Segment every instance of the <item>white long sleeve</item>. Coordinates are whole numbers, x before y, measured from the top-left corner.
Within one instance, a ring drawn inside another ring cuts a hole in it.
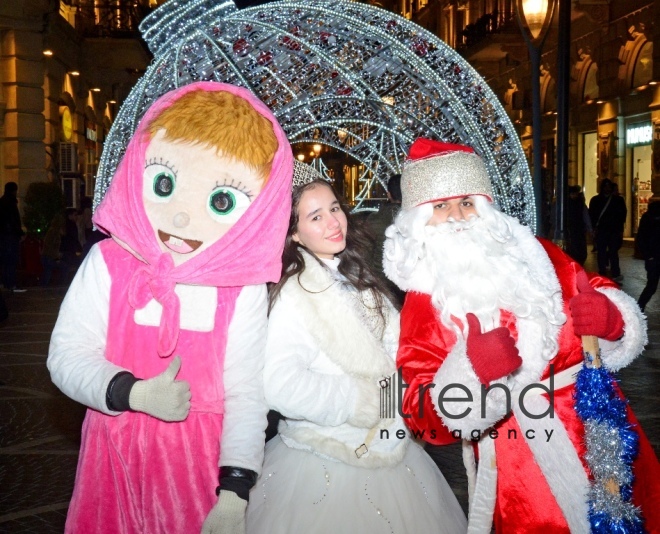
[[[344,373],[326,358],[321,356],[321,349],[303,324],[302,320],[292,301],[285,295],[281,295],[271,312],[269,320],[264,373],[264,388],[268,404],[288,418],[309,421],[322,426],[336,426],[345,423],[354,410],[357,399],[357,389],[352,378]]]
[[[68,396],[84,405],[110,415],[116,415],[122,412],[109,411],[106,404],[106,393],[109,383],[116,374],[124,369],[108,361],[105,356],[111,282],[109,273],[99,246],[95,245],[91,249],[74,278],[61,306],[58,318],[52,334],[47,364],[52,380],[59,389]]]
[[[263,460],[268,407],[265,400],[263,390],[263,376],[264,354],[268,324],[267,309],[267,291],[265,285],[245,286],[237,298],[234,314],[229,329],[224,369],[225,411],[222,436],[220,465],[246,468],[260,473]]]

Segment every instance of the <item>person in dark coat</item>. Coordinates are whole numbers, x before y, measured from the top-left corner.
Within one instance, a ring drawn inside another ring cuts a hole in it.
[[[20,292],[25,291],[16,287],[17,277],[17,272],[19,260],[20,242],[24,233],[22,229],[17,197],[18,187],[17,183],[13,182],[6,182],[4,189],[4,194],[0,199],[0,266],[2,269],[2,280],[5,288],[15,292]]]
[[[584,195],[580,186],[569,186],[569,194],[567,214],[568,216],[567,226],[568,234],[568,246],[567,253],[576,261],[583,266],[587,257],[587,234],[592,232],[591,222]]]
[[[627,210],[624,199],[618,194],[616,184],[608,179],[604,179],[600,185],[599,194],[592,198],[589,205],[589,211],[595,235],[595,242],[597,253],[598,270],[600,275],[607,276],[607,266],[609,262],[611,276],[615,281],[619,281],[623,278],[620,269],[618,252],[623,242],[623,233]]]
[[[77,210],[69,207],[66,211],[66,220],[64,224],[64,232],[61,239],[61,248],[62,258],[67,270],[67,277],[73,276],[80,263],[80,258],[82,251],[82,246],[79,239],[78,222],[79,215]]]
[[[656,201],[649,204],[647,212],[642,215],[636,239],[637,246],[645,262],[645,267],[647,274],[647,283],[639,298],[638,303],[643,312],[645,307],[651,298],[656,292],[660,278],[660,201]]]

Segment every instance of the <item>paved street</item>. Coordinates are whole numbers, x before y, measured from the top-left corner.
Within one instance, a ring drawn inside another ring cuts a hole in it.
[[[69,499],[72,491],[79,444],[79,435],[84,409],[61,394],[51,383],[45,363],[50,335],[66,288],[31,288],[24,294],[5,294],[11,317],[0,325],[0,533],[61,533],[63,529]],[[660,448],[660,423],[657,382],[660,377],[660,297],[658,293],[647,307],[650,343],[643,355],[620,374],[622,387],[657,452]],[[450,484],[463,504],[466,500],[465,479],[459,446],[441,448],[437,460]],[[632,249],[626,247],[622,251],[623,289],[636,298],[645,284],[644,262],[632,259]],[[591,253],[587,266],[593,269],[595,256]]]

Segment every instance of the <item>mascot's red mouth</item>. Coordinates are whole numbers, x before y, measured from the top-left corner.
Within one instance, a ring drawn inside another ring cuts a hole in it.
[[[161,230],[158,230],[158,235],[160,239],[168,249],[181,254],[186,254],[194,251],[201,246],[203,242],[195,240],[182,238],[165,232]]]

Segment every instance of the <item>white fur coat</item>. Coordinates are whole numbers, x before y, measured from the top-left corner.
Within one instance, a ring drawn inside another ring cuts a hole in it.
[[[359,428],[348,423],[360,409],[358,398],[360,380],[370,380],[375,386],[381,378],[394,376],[399,330],[399,314],[388,306],[387,323],[382,340],[377,339],[363,322],[356,309],[351,295],[324,265],[305,252],[306,267],[301,275],[290,278],[284,286],[270,314],[264,378],[266,401],[287,418],[280,424],[280,435],[287,446],[308,450],[320,455],[349,464],[369,468],[395,464],[403,458],[408,439],[401,417],[381,420],[365,454],[357,455],[356,450],[368,440],[369,428]]]

